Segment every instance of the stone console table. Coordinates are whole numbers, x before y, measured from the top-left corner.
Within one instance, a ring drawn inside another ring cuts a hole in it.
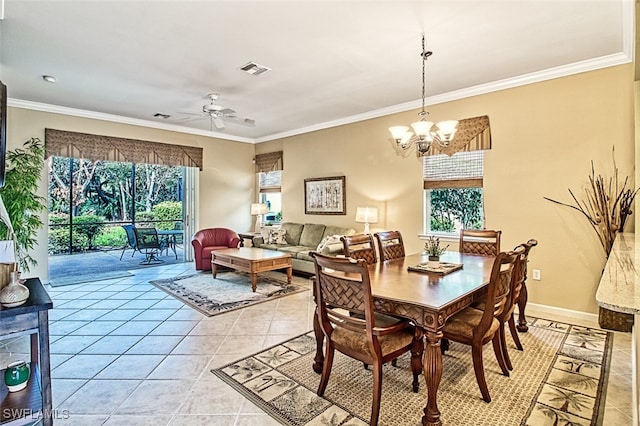
[[[634,425],[638,425],[639,401],[639,390],[640,378],[638,368],[640,357],[640,333],[637,326],[640,325],[640,234],[630,233],[621,233],[617,236],[606,264],[596,295],[596,300],[599,306],[610,310],[634,315],[634,326],[632,332],[632,374],[633,384],[632,388],[633,398],[633,411]]]

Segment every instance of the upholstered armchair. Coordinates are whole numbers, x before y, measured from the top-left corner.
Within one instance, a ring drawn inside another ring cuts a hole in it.
[[[194,251],[194,258],[196,266],[196,270],[211,270],[211,251],[229,248],[237,248],[241,241],[237,233],[231,229],[223,228],[208,228],[196,232],[191,241]]]

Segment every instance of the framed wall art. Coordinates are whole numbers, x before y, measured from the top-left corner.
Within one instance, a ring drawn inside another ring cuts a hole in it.
[[[304,180],[305,190],[305,214],[332,215],[346,215],[345,184],[345,176],[336,176],[338,177],[310,178]]]

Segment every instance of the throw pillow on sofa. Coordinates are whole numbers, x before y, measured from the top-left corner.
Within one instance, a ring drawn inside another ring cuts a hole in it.
[[[285,238],[286,234],[286,230],[282,229],[271,229],[270,228],[268,237],[266,241],[269,244],[277,244],[286,245],[287,243],[286,239]]]
[[[323,249],[328,246],[333,244],[340,243],[341,243],[341,239],[340,241],[341,236],[339,235],[331,235],[323,238],[321,242],[319,244],[316,249],[317,252],[322,253]]]

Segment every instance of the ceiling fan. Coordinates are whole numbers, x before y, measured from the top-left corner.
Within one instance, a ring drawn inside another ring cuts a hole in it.
[[[221,130],[225,128],[225,122],[230,122],[236,124],[243,125],[251,127],[255,126],[255,120],[247,118],[238,117],[233,109],[224,107],[216,103],[220,95],[216,93],[212,93],[207,95],[211,102],[202,106],[202,113],[198,114],[199,118],[184,120],[182,122],[198,120],[206,118],[210,118],[211,128],[212,131],[214,126],[216,129]],[[194,115],[191,113],[183,113],[185,114]]]

